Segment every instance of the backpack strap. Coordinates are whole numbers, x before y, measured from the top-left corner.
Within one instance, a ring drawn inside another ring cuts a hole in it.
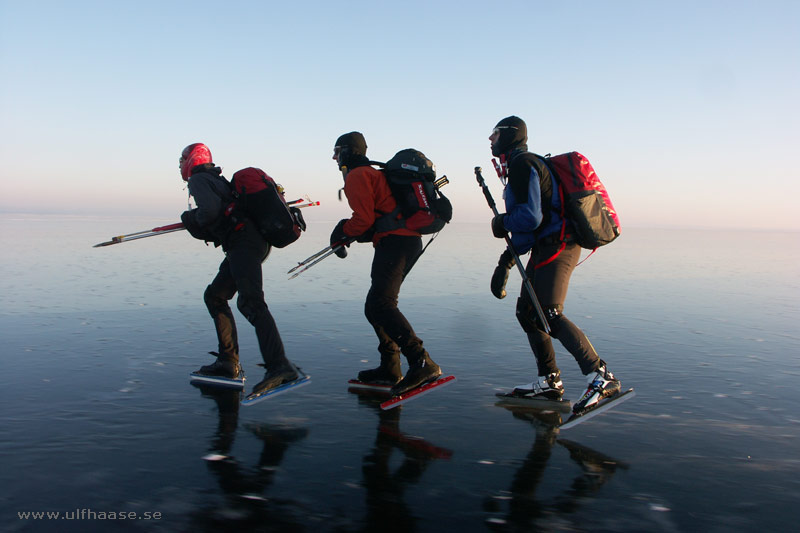
[[[383,214],[383,212],[380,217],[377,217],[372,227],[376,233],[381,233],[403,228],[405,227],[405,218],[402,217],[398,218],[401,213],[400,207],[398,205],[395,209],[388,213]]]
[[[558,188],[561,205],[561,228],[559,232],[558,240],[560,241],[560,245],[557,251],[549,258],[540,262],[534,266],[534,270],[540,268],[554,261],[566,247],[566,226],[565,209],[563,193],[563,187],[557,185],[555,178],[552,178],[554,183]]]
[[[549,172],[553,186],[558,190],[558,195],[560,206],[560,210],[561,226],[559,230],[558,235],[554,240],[560,243],[558,250],[551,256],[535,265],[534,268],[538,269],[554,261],[566,247],[567,242],[566,229],[566,216],[563,189],[554,173],[547,163],[546,157],[534,153],[534,155]],[[555,197],[555,191],[551,193],[550,210],[552,213],[553,203],[552,199]],[[543,240],[537,239],[537,244]]]

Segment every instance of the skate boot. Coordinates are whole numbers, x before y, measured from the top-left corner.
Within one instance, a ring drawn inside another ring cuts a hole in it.
[[[412,389],[424,384],[436,380],[442,373],[440,367],[433,361],[426,352],[425,355],[415,363],[411,364],[404,378],[392,388],[391,392],[392,396],[398,396],[407,392]]]
[[[379,367],[372,369],[360,371],[357,376],[358,381],[372,385],[384,385],[393,386],[397,384],[402,378],[400,358],[400,353],[395,351],[392,347],[381,344],[378,348],[380,355],[380,363]]]
[[[222,377],[232,379],[238,379],[242,371],[238,361],[228,357],[224,357],[215,352],[210,352],[208,353],[217,357],[216,361],[209,365],[202,366],[196,373],[201,375]]]
[[[394,386],[402,379],[402,375],[398,370],[396,373],[382,366],[376,367],[378,368],[368,370],[360,371],[357,376],[358,381],[359,381],[373,385],[385,385]]]
[[[561,400],[564,392],[564,388],[560,376],[560,372],[556,372],[544,376],[540,376],[534,381],[528,384],[516,386],[512,393],[514,396],[524,398],[542,398],[550,400]]]
[[[297,370],[292,364],[288,362],[273,367],[267,370],[262,380],[254,386],[250,396],[256,395],[260,395],[281,385],[297,380],[300,376]]]
[[[608,370],[605,362],[601,360],[597,369],[588,375],[588,385],[586,390],[573,408],[573,414],[580,414],[595,408],[601,399],[614,396],[619,393],[621,386],[620,381]]]

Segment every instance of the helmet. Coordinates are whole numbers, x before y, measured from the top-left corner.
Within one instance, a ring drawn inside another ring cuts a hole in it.
[[[192,169],[197,166],[209,163],[213,163],[211,153],[207,146],[201,143],[195,143],[188,146],[183,150],[179,161],[179,165],[181,176],[184,181],[188,181],[191,174]]]
[[[505,154],[516,148],[527,149],[527,128],[525,122],[520,118],[515,116],[511,116],[503,119],[496,124],[495,129],[500,135],[497,141],[492,147],[492,154],[499,157],[501,154]]]

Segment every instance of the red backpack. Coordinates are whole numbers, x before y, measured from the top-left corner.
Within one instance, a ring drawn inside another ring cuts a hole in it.
[[[237,215],[245,216],[253,221],[262,235],[269,244],[278,248],[282,248],[296,241],[302,232],[307,228],[299,209],[287,206],[284,196],[283,188],[262,170],[254,167],[248,167],[233,174],[231,181],[233,195],[235,199],[225,210],[225,215],[237,220]]]
[[[559,184],[559,197],[561,201],[561,212],[562,220],[568,218],[574,226],[576,241],[581,247],[594,250],[615,240],[620,234],[620,221],[611,201],[607,190],[598,177],[588,159],[578,152],[570,152],[554,156],[539,157],[544,161]],[[563,241],[566,223],[564,222],[561,229],[561,236]]]

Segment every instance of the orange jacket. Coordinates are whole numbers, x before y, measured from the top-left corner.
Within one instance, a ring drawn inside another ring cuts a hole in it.
[[[358,236],[368,231],[379,217],[394,210],[397,206],[387,182],[381,171],[369,166],[360,166],[348,172],[345,181],[344,190],[353,213],[351,217],[343,226],[344,233],[349,236]],[[401,228],[387,232],[376,233],[373,237],[372,241],[375,245],[383,236],[391,234],[411,236],[420,236],[419,232]]]

